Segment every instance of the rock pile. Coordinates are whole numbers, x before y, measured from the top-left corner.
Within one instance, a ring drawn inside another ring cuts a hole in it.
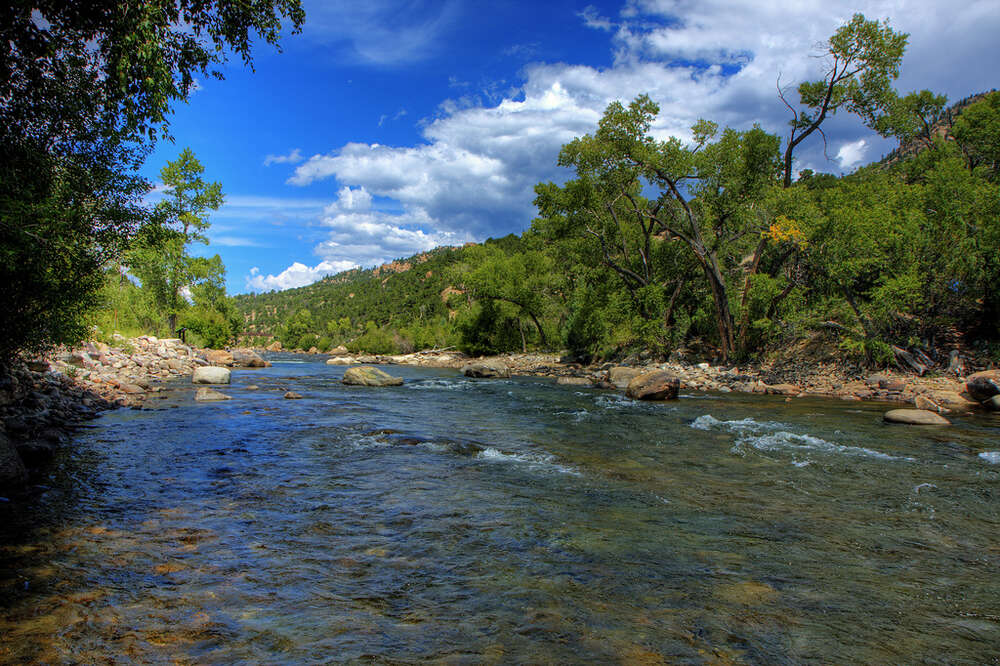
[[[27,479],[26,472],[45,463],[53,456],[55,447],[68,440],[68,431],[81,421],[95,416],[101,411],[118,407],[140,408],[150,394],[163,390],[165,380],[191,375],[196,371],[218,375],[230,373],[224,366],[262,367],[270,364],[251,350],[218,351],[194,348],[177,339],[159,339],[150,335],[127,339],[117,335],[115,347],[95,340],[75,349],[57,349],[48,355],[6,368],[0,375],[0,496],[23,485]],[[215,391],[200,391],[198,400],[216,400],[229,398]]]

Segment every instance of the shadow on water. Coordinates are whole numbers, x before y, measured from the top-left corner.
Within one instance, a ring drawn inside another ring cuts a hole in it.
[[[563,387],[543,379],[471,380],[447,370],[389,367],[407,380],[402,388],[368,389],[340,385],[343,369],[304,356],[280,355],[271,369],[235,372],[230,402],[194,403],[191,386],[179,383],[149,411],[115,411],[81,434],[54,467],[50,487],[26,503],[1,505],[0,662],[82,663],[117,658],[145,663],[375,661],[666,663],[902,663],[926,660],[979,664],[995,657],[1000,635],[997,528],[1000,523],[999,466],[979,454],[1000,449],[1000,422],[991,417],[960,418],[953,428],[924,430],[885,426],[879,405],[698,394],[665,404],[636,403],[614,392]],[[282,400],[288,389],[303,394],[303,400]]]

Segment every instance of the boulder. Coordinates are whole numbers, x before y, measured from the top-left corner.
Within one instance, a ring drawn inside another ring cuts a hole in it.
[[[232,366],[234,362],[234,358],[231,352],[223,350],[213,350],[209,349],[204,351],[204,357],[211,365],[220,366]]]
[[[935,390],[924,393],[923,395],[941,407],[951,410],[958,411],[969,411],[978,408],[979,404],[971,401],[965,398],[955,391],[941,390]]]
[[[337,357],[327,359],[326,364],[329,365],[351,365],[353,362],[353,360],[349,358]]]
[[[350,385],[375,386],[396,386],[404,384],[402,378],[392,377],[380,369],[369,366],[359,366],[350,368],[345,371],[342,383]]]
[[[301,399],[304,397],[300,394],[292,391],[288,391],[283,395],[284,399]]]
[[[255,352],[251,350],[240,349],[231,351],[234,365],[241,367],[256,368],[269,367],[271,364]]]
[[[319,349],[317,347],[313,346],[308,349],[306,353],[312,354],[316,354],[319,353]]]
[[[1000,369],[993,369],[975,373],[969,376],[966,381],[966,390],[973,400],[983,402],[1000,393]]]
[[[626,391],[626,395],[631,398],[641,400],[668,400],[677,398],[680,385],[680,380],[669,372],[658,370],[636,376],[629,382]]]
[[[231,371],[227,368],[212,366],[197,367],[192,375],[192,383],[197,384],[227,384],[231,383]]]
[[[995,411],[1000,411],[1000,394],[993,396],[987,400],[982,403],[986,408]]]
[[[222,393],[216,390],[207,387],[203,387],[198,389],[195,396],[195,401],[219,401],[230,400],[231,396]]]
[[[503,361],[497,360],[487,360],[468,363],[462,368],[462,372],[466,377],[481,378],[505,378],[510,376],[510,371],[507,365]]]
[[[27,482],[27,474],[26,469],[16,449],[4,433],[0,430],[0,493],[6,494],[8,491],[20,489]]]
[[[580,386],[592,386],[593,382],[589,378],[583,377],[559,377],[557,380],[557,385]]]
[[[915,425],[950,425],[950,421],[938,414],[932,411],[919,409],[896,409],[885,412],[884,417],[885,422]]]
[[[948,413],[950,410],[943,408],[925,395],[921,394],[914,397],[914,405],[917,409],[931,411],[939,413]]]
[[[282,350],[282,345],[280,341],[275,341],[267,346],[266,351],[277,352]]]
[[[621,366],[611,368],[608,372],[608,379],[616,388],[625,389],[633,378],[642,374],[642,371],[636,368]]]
[[[328,353],[332,356],[345,356],[350,354],[348,349],[342,345],[332,348]]]

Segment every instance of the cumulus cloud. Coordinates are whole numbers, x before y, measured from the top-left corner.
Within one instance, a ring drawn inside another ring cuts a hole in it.
[[[269,166],[273,164],[299,164],[304,158],[299,148],[295,148],[288,155],[280,155],[268,154],[263,161],[263,166]]]
[[[324,276],[352,268],[374,266],[441,246],[461,243],[471,239],[467,234],[427,230],[431,223],[422,212],[389,212],[378,210],[373,197],[365,188],[344,187],[339,191],[337,200],[326,207],[320,221],[327,230],[327,237],[314,248],[315,254],[324,260],[313,268],[297,261],[277,275],[260,275],[259,270],[253,269],[247,279],[247,287],[254,290],[285,289],[312,283]]]
[[[269,274],[265,276],[261,274],[258,267],[253,267],[246,279],[246,286],[249,290],[258,291],[281,290],[303,286],[314,283],[324,277],[357,267],[350,262],[337,262],[323,261],[312,268],[297,261],[277,275]]]
[[[843,144],[840,148],[837,155],[837,159],[842,169],[849,170],[863,161],[867,152],[867,142],[864,138],[856,141]]]

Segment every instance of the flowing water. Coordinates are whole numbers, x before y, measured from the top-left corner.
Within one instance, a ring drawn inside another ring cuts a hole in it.
[[[392,367],[407,383],[399,388],[346,387],[338,383],[344,369],[311,358],[279,355],[273,368],[235,371],[231,402],[195,403],[191,386],[181,382],[152,401],[157,410],[119,410],[94,421],[55,464],[49,486],[29,500],[0,503],[0,662],[87,663],[414,663],[997,663],[1000,643],[1000,417],[959,417],[950,429],[883,425],[884,405],[696,393],[668,403],[637,403],[615,392],[559,386],[547,379],[472,380],[449,370]],[[302,400],[282,400],[286,389],[304,394]]]

